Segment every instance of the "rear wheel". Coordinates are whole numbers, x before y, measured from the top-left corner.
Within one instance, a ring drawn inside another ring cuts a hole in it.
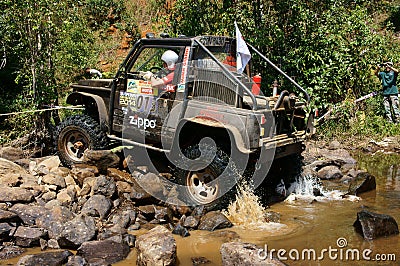
[[[82,163],[84,151],[88,149],[97,150],[106,148],[108,144],[108,140],[105,132],[101,130],[100,125],[92,118],[86,115],[74,115],[76,116],[71,116],[65,119],[57,128],[55,136],[55,143],[57,148],[57,152],[60,159],[64,166],[70,167],[74,164],[78,163]]]
[[[183,191],[184,195],[180,195],[183,201],[192,206],[197,206],[201,205],[209,209],[222,209],[228,206],[229,203],[235,199],[236,189],[236,182],[241,178],[233,163],[228,159],[230,159],[226,152],[218,148],[216,150],[209,146],[196,144],[187,148],[182,152],[186,158],[191,160],[190,164],[184,167],[188,170],[178,169],[175,173],[178,184],[183,185]]]

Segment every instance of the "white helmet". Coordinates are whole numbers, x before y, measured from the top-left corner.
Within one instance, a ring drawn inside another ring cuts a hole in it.
[[[165,62],[166,63],[169,70],[173,70],[178,59],[178,55],[173,51],[172,50],[168,50],[164,52],[161,58],[161,60]]]

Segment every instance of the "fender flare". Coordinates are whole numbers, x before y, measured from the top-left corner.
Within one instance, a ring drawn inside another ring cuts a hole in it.
[[[77,105],[82,104],[84,105],[87,101],[86,102],[85,98],[92,98],[95,102],[97,106],[99,116],[100,124],[105,123],[107,126],[109,121],[108,116],[108,114],[106,105],[104,101],[100,96],[93,94],[82,92],[74,92],[70,94],[69,94],[66,100],[67,105],[68,104]]]

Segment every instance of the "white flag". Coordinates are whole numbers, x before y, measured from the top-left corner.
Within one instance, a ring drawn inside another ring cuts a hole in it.
[[[243,73],[245,67],[251,58],[251,55],[249,50],[243,38],[237,25],[236,21],[235,20],[236,37],[236,41],[237,61],[237,71],[239,74]]]

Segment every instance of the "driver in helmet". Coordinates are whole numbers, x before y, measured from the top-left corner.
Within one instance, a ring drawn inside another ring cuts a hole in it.
[[[171,50],[166,50],[161,57],[161,59],[163,62],[163,67],[167,69],[169,73],[164,77],[163,78],[159,78],[154,75],[150,72],[146,73],[143,77],[147,80],[150,80],[153,87],[157,87],[165,89],[167,91],[171,91],[171,92],[175,91],[174,87],[171,85],[174,76],[174,72],[177,60],[178,60],[178,56],[175,52]]]

